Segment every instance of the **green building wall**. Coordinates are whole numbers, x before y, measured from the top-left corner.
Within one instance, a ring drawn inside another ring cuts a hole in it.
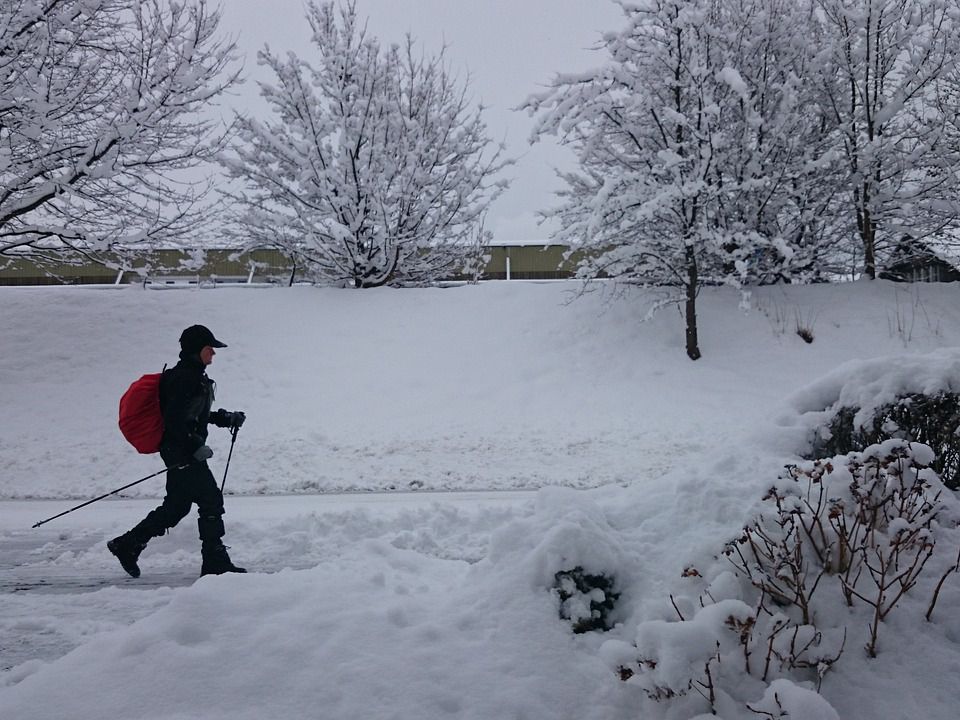
[[[101,284],[159,283],[271,282],[284,284],[289,282],[294,265],[279,250],[263,249],[244,252],[227,249],[207,249],[201,254],[179,249],[162,249],[136,254],[124,263],[108,256],[102,264],[88,260],[73,262],[46,262],[42,266],[28,257],[0,257],[0,285]],[[488,258],[480,279],[560,279],[572,277],[578,258],[563,259],[569,248],[559,245],[497,245],[486,248],[485,254]],[[122,264],[129,269],[122,271],[118,269]],[[458,280],[464,277],[451,277],[446,280]]]

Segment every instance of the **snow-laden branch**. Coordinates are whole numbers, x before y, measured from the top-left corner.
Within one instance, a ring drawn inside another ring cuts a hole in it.
[[[202,226],[210,190],[208,179],[198,179],[195,169],[211,160],[220,150],[228,131],[210,110],[210,106],[237,78],[235,44],[216,35],[220,15],[203,0],[173,3],[162,0],[48,0],[43,3],[6,3],[0,13],[0,253],[74,248],[95,252],[118,244],[177,239],[197,232]]]

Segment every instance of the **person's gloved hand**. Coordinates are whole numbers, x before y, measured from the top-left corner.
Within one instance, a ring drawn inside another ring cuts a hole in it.
[[[213,452],[211,448],[206,445],[202,445],[193,453],[193,457],[198,461],[205,461],[209,459],[213,456]]]
[[[227,411],[223,409],[218,409],[215,413],[211,413],[210,420],[214,425],[224,428],[238,428],[242,426],[245,420],[245,414],[239,411],[233,412]]]

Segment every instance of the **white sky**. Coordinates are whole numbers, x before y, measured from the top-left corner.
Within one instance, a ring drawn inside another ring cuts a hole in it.
[[[506,140],[509,154],[519,160],[506,174],[514,179],[511,187],[490,210],[487,227],[493,231],[495,242],[530,242],[548,238],[549,227],[537,225],[536,211],[554,204],[553,192],[561,186],[552,168],[570,167],[572,155],[550,140],[531,146],[527,142],[533,120],[514,110],[529,94],[537,91],[557,73],[581,70],[599,64],[604,56],[593,49],[602,32],[620,27],[620,9],[609,0],[357,0],[358,15],[368,17],[370,31],[383,42],[399,41],[408,30],[427,51],[436,53],[445,41],[454,67],[470,74],[473,95],[489,107],[485,117],[491,138]],[[248,86],[242,90],[238,103],[256,106],[254,79],[271,79],[256,63],[256,53],[267,42],[273,52],[295,51],[305,61],[312,56],[302,0],[225,0],[223,4],[223,30],[236,35],[238,44],[247,55]]]

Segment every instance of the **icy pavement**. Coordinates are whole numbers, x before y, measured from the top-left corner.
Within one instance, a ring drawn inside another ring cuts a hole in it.
[[[28,661],[49,661],[60,657],[98,633],[129,625],[167,605],[179,591],[197,582],[199,571],[199,543],[192,514],[164,537],[155,539],[141,557],[142,577],[135,579],[126,575],[106,549],[105,541],[133,525],[159,503],[159,499],[117,499],[107,499],[33,529],[32,525],[76,505],[81,501],[0,501],[0,608],[0,673]],[[227,496],[226,539],[236,562],[252,572],[276,572],[285,568],[301,570],[350,551],[350,547],[367,540],[378,540],[437,557],[475,561],[484,555],[491,530],[507,519],[523,512],[535,492],[421,492],[243,497]]]

